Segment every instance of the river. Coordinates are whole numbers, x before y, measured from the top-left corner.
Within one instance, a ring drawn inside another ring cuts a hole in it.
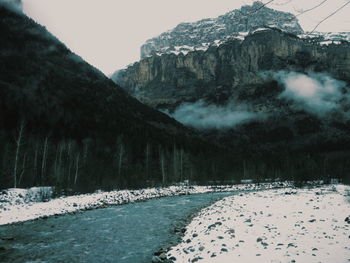
[[[148,201],[87,211],[79,213],[36,220],[13,225],[0,226],[0,262],[22,263],[27,262],[85,262],[150,263],[154,252],[176,240],[176,236],[173,231],[176,226],[182,223],[191,214],[203,207],[209,205],[215,201],[234,193],[209,193],[205,194],[186,195],[153,199]]]

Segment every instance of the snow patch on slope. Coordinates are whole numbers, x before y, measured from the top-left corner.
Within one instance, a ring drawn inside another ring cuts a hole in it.
[[[312,33],[307,33],[299,35],[299,37],[304,39],[308,39],[314,42],[318,43],[322,45],[339,44],[345,41],[350,42],[350,32],[314,32]]]

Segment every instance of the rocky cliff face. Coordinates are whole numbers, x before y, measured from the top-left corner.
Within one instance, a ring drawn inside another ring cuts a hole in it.
[[[244,41],[234,40],[229,41],[217,47],[212,47],[205,51],[198,51],[183,55],[166,54],[161,56],[155,56],[144,59],[125,70],[120,72],[114,76],[114,80],[122,86],[131,94],[146,103],[156,108],[171,108],[181,103],[202,100],[219,104],[229,99],[239,100],[253,100],[254,97],[246,97],[250,94],[258,92],[257,87],[266,81],[261,73],[267,71],[277,71],[281,70],[303,72],[327,72],[342,80],[350,81],[350,45],[346,43],[335,45],[322,46],[299,38],[293,35],[272,29],[266,29],[247,36]]]
[[[209,19],[205,19],[192,23],[182,23],[173,29],[147,41],[141,48],[141,58],[143,58],[157,54],[158,55],[169,53],[177,54],[181,53],[185,54],[190,51],[199,50],[205,50],[212,45],[217,45],[229,39],[242,39],[250,32],[259,28],[268,26],[277,28],[296,34],[301,34],[303,31],[294,15],[287,13],[274,10],[266,7],[260,2],[256,2],[250,6],[244,6],[240,9],[231,11],[217,18]]]
[[[321,45],[313,40],[302,39],[292,34],[275,29],[265,29],[250,34],[243,40],[230,40],[217,47],[212,46],[208,50],[191,52],[186,55],[167,54],[146,58],[114,76],[114,80],[127,90],[131,94],[152,107],[165,111],[184,124],[198,128],[211,140],[236,150],[266,152],[276,149],[324,151],[343,149],[345,145],[349,145],[350,117],[349,111],[350,99],[349,91],[350,77],[350,43]]]
[[[164,111],[183,124],[197,128],[208,139],[236,151],[266,153],[277,151],[325,152],[343,150],[350,146],[350,107],[350,54],[349,33],[303,33],[294,15],[274,11],[256,2],[253,6],[246,6],[215,19],[207,19],[194,23],[181,24],[173,30],[149,41],[142,48],[142,54],[145,58],[124,70],[115,73],[112,79],[141,101],[157,109]],[[241,14],[254,13],[259,8],[259,12],[248,17]]]

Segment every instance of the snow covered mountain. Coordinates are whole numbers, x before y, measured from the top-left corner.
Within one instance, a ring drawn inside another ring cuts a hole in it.
[[[141,59],[155,55],[169,54],[172,53],[177,55],[181,53],[185,55],[189,52],[201,50],[205,51],[211,46],[218,46],[227,41],[233,39],[243,40],[248,35],[268,27],[281,29],[283,31],[292,33],[297,35],[301,38],[307,38],[312,40],[312,42],[324,45],[333,43],[336,44],[346,41],[350,42],[350,32],[304,32],[297,19],[293,14],[279,11],[266,7],[262,2],[256,1],[251,6],[245,5],[241,9],[233,10],[216,18],[209,18],[191,23],[181,23],[173,29],[163,33],[157,37],[147,40],[145,44],[141,47]]]
[[[166,53],[173,53],[177,54],[182,53],[186,54],[190,51],[199,50],[206,50],[212,45],[218,45],[229,39],[236,38],[243,40],[248,33],[262,27],[274,27],[295,34],[302,34],[303,30],[299,24],[297,18],[292,14],[274,10],[264,6],[261,2],[257,1],[250,6],[244,6],[240,9],[234,10],[216,18],[210,18],[191,23],[182,23],[173,29],[161,34],[160,36],[148,40],[141,48],[141,58],[149,57],[156,54],[159,55]]]

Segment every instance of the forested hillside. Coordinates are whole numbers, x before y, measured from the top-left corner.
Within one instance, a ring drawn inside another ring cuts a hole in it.
[[[215,163],[217,149],[204,142],[191,130],[165,115],[142,104],[127,94],[104,75],[71,52],[44,28],[22,14],[10,10],[5,6],[0,6],[0,110],[0,188],[11,187],[23,187],[37,185],[55,185],[59,188],[72,188],[85,191],[99,188],[134,187],[173,183],[187,178],[198,180],[206,176],[205,167]]]

